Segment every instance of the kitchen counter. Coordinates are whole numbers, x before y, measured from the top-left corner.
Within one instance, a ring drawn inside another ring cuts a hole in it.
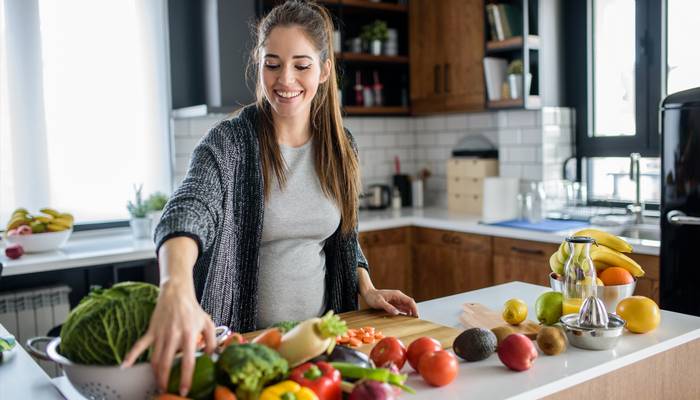
[[[523,399],[538,398],[551,395],[572,398],[578,387],[593,391],[598,383],[609,393],[616,393],[615,381],[603,383],[599,379],[615,378],[628,371],[636,371],[638,377],[651,376],[646,383],[633,381],[632,377],[616,384],[625,387],[650,385],[658,390],[638,398],[659,398],[659,392],[667,398],[698,398],[700,394],[700,383],[691,382],[698,376],[698,362],[686,363],[682,356],[700,354],[700,318],[662,310],[661,325],[655,330],[642,336],[626,332],[615,350],[589,351],[569,347],[566,352],[556,356],[547,356],[540,353],[530,370],[518,373],[509,370],[503,366],[495,354],[483,361],[471,363],[460,362],[459,375],[453,383],[441,388],[431,388],[415,373],[410,374],[408,384],[417,390],[417,395],[403,395],[405,399],[421,400],[474,398],[479,399]],[[492,309],[500,309],[505,300],[512,297],[522,298],[532,311],[538,295],[550,289],[544,287],[518,282],[505,284],[424,302],[418,304],[420,314],[423,319],[461,329],[458,319],[461,305],[466,302],[478,302]],[[21,348],[15,358],[8,363],[0,366],[0,381],[14,384],[0,384],[0,399],[30,398],[38,400],[63,398],[49,386],[51,381]],[[692,368],[677,376],[670,371],[659,372],[653,369],[659,363],[654,363],[660,355],[674,355],[673,364]],[[65,385],[65,378],[56,378],[54,384]],[[0,327],[0,332],[5,333],[4,328]],[[680,394],[674,390],[684,390]]]
[[[129,227],[96,231],[75,232],[64,247],[56,251],[37,254],[27,254],[16,260],[11,260],[1,254],[0,259],[4,266],[3,276],[19,275],[39,272],[151,259],[155,259],[155,247],[150,239],[140,240],[133,240]],[[480,224],[478,216],[473,216],[451,213],[445,209],[431,208],[419,209],[405,208],[399,211],[390,210],[374,211],[361,211],[359,217],[359,232],[413,226],[456,231],[490,236],[537,241],[557,244],[574,231],[566,231],[550,233]],[[629,239],[634,248],[635,253],[658,255],[660,242],[647,240]]]

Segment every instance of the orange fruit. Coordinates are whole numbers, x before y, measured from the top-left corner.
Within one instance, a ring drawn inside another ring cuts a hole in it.
[[[633,276],[626,269],[619,267],[609,267],[602,271],[599,276],[600,280],[604,283],[605,286],[618,285],[622,285],[632,283],[634,280]]]
[[[627,329],[635,333],[646,333],[656,328],[660,322],[660,310],[657,304],[652,300],[644,296],[631,296],[620,301],[616,308],[616,313],[625,320]]]

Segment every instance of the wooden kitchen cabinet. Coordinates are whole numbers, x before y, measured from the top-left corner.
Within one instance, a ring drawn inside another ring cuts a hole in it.
[[[416,301],[422,301],[486,287],[493,284],[493,275],[491,259],[492,252],[491,237],[450,231],[422,228],[416,228],[414,232],[414,267],[413,271],[414,297]]]
[[[438,2],[431,0],[411,0],[409,9],[410,31],[411,101],[413,114],[423,114],[483,110],[485,105],[483,69],[484,45],[484,0],[442,0]]]
[[[512,281],[519,281],[546,286],[550,286],[548,275],[551,271],[549,265],[549,258],[551,254],[558,250],[559,244],[554,244],[505,238],[495,237],[493,246],[494,250],[493,260],[494,284],[500,284]]]
[[[359,242],[370,268],[370,276],[375,287],[379,289],[397,289],[412,297],[412,260],[411,237],[412,227],[363,232],[359,233]]]

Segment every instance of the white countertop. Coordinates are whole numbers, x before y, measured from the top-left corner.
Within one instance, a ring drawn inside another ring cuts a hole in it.
[[[442,388],[429,388],[416,373],[411,373],[407,384],[418,391],[417,395],[404,397],[416,400],[453,399],[525,399],[540,398],[560,391],[696,339],[700,338],[700,317],[662,311],[660,327],[646,334],[635,334],[626,332],[614,350],[588,351],[569,346],[565,352],[556,356],[546,356],[538,349],[539,355],[531,369],[523,372],[515,372],[506,368],[495,354],[483,361],[470,363],[460,362],[458,376],[454,382]],[[480,303],[494,310],[501,310],[505,301],[511,298],[519,298],[525,301],[532,314],[537,296],[551,289],[518,281],[425,302],[418,304],[420,318],[463,330],[458,320],[462,304],[468,302]]]
[[[401,398],[417,400],[452,399],[528,399],[542,397],[565,389],[662,352],[700,338],[700,318],[666,311],[662,311],[661,324],[656,330],[642,335],[626,332],[615,349],[602,351],[590,351],[569,347],[566,352],[556,356],[547,356],[540,353],[531,369],[523,372],[514,372],[506,368],[495,354],[483,361],[470,363],[460,362],[458,376],[454,382],[442,388],[431,388],[415,373],[411,373],[407,383],[418,391],[416,395],[406,395]],[[507,299],[515,297],[523,299],[532,311],[538,296],[549,288],[518,282],[495,286],[417,304],[422,319],[461,329],[458,319],[462,304],[466,302],[476,302],[498,311]],[[51,380],[31,359],[23,349],[19,349],[18,353],[8,364],[0,364],[0,382],[13,382],[9,385],[0,384],[0,399],[58,399],[62,398],[51,386]],[[55,380],[56,385],[65,385],[65,378]],[[0,333],[7,333],[0,325]]]
[[[3,276],[9,276],[56,270],[140,260],[155,259],[155,246],[151,240],[134,240],[128,227],[97,231],[75,232],[64,247],[57,251],[35,254],[26,254],[16,260],[9,260],[4,254],[0,255],[0,261],[4,266]],[[485,235],[553,243],[558,243],[574,231],[567,231],[548,233],[522,229],[500,227],[480,224],[479,217],[452,213],[444,209],[430,208],[421,209],[405,208],[399,211],[390,210],[374,211],[361,211],[359,217],[359,231],[363,232],[384,229],[413,226],[448,230]],[[629,239],[636,253],[658,255],[660,242],[656,241]]]

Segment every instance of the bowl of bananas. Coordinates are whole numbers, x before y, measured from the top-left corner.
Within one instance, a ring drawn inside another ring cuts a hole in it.
[[[4,238],[10,246],[20,245],[22,250],[20,253],[35,253],[44,252],[58,249],[66,243],[72,232],[74,218],[70,213],[62,212],[49,208],[42,208],[39,213],[31,213],[27,210],[23,208],[18,208],[13,212],[4,234]]]

